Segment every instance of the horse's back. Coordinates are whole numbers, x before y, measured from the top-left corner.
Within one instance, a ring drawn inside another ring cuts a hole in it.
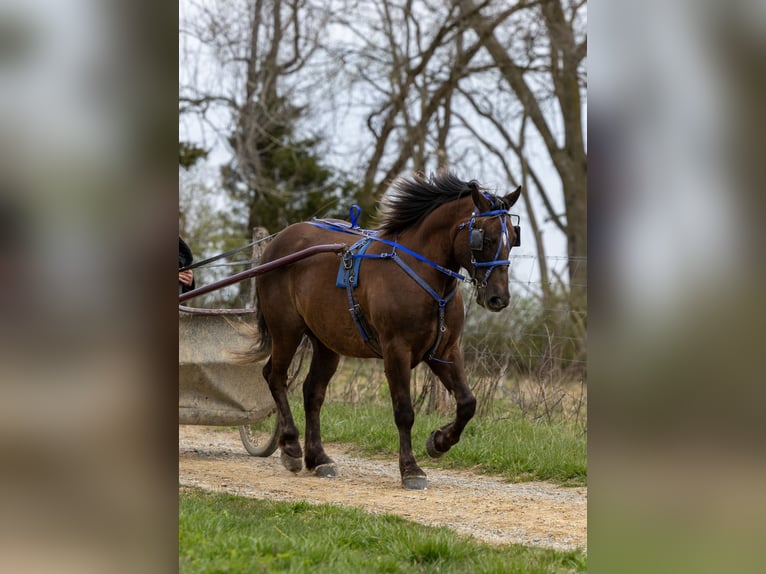
[[[326,230],[307,222],[299,222],[284,228],[269,244],[264,251],[261,261],[265,263],[316,245],[334,243],[349,243],[343,235]]]
[[[374,356],[360,338],[348,311],[348,297],[346,289],[335,286],[342,259],[336,253],[328,252],[313,255],[259,276],[257,282],[259,304],[272,330],[286,329],[288,325],[306,327],[327,346],[342,355],[361,356]],[[316,245],[336,243],[344,243],[350,246],[359,239],[355,235],[327,230],[308,223],[298,223],[285,228],[270,244],[264,252],[262,262],[268,262]]]
[[[276,236],[265,249],[261,259],[261,263],[267,263],[318,245],[338,243],[351,244],[345,236],[347,234],[334,233],[306,222],[289,225]],[[339,256],[333,252],[325,252],[316,254],[286,265],[277,268],[261,276],[257,281],[264,285],[271,284],[285,277],[308,273],[312,276],[305,278],[309,281],[319,280],[317,273],[327,275],[330,269],[335,267],[335,273],[339,264]],[[320,271],[325,268],[324,274]]]

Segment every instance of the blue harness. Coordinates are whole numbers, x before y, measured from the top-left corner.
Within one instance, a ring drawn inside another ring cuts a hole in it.
[[[356,223],[362,210],[356,204],[350,208],[350,223],[340,221],[315,218],[310,224],[327,230],[364,236],[342,254],[335,286],[346,289],[349,302],[349,310],[363,339],[378,356],[382,357],[377,337],[364,316],[363,312],[354,295],[354,290],[358,285],[361,259],[391,259],[402,269],[425,291],[435,300],[438,306],[438,326],[436,340],[424,357],[426,361],[450,362],[434,357],[446,329],[444,316],[446,306],[452,299],[457,291],[458,282],[478,283],[475,274],[481,266],[487,269],[481,283],[485,285],[494,267],[510,264],[508,260],[497,260],[502,245],[499,245],[493,261],[477,262],[472,254],[471,260],[474,270],[470,279],[432,261],[396,242],[377,237],[378,231],[361,229]],[[402,251],[456,280],[454,288],[443,297],[398,256],[397,250]],[[459,230],[467,226],[470,234],[474,232],[474,220],[478,217],[499,217],[502,222],[502,234],[507,237],[506,217],[510,215],[506,210],[500,209],[484,213],[472,213],[470,220],[460,225]],[[367,250],[374,240],[392,247],[391,251],[378,254],[366,254]]]
[[[373,242],[373,237],[365,237],[354,244],[343,252],[342,259],[339,268],[336,282],[336,286],[340,288],[346,288],[349,284],[353,288],[358,287],[359,277],[359,270],[362,257]]]

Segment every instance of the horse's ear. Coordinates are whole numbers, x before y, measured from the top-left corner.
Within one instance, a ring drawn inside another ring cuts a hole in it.
[[[522,189],[519,185],[514,191],[506,195],[503,200],[509,208],[515,204],[518,200],[521,194]]]
[[[473,202],[479,212],[486,212],[491,210],[491,205],[489,201],[483,194],[480,189],[478,182],[475,180],[471,180],[468,184],[469,189],[470,187]]]

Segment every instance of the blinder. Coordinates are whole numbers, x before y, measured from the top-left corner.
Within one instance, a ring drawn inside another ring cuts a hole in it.
[[[479,251],[483,249],[484,229],[474,228],[470,230],[469,241],[469,246],[472,251]],[[520,238],[520,225],[513,225],[514,233],[514,239],[512,247],[518,247],[521,245]]]
[[[469,241],[469,246],[471,250],[476,251],[481,251],[483,247],[484,234],[484,230],[479,228],[474,228],[470,230]]]

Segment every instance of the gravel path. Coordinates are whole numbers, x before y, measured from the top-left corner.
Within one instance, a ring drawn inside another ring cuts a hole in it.
[[[236,430],[214,427],[180,425],[179,430],[179,484],[261,499],[289,501],[294,500],[358,507],[370,512],[395,514],[426,525],[449,527],[457,532],[491,544],[517,543],[563,550],[578,548],[585,550],[587,543],[587,491],[586,487],[566,488],[542,482],[512,484],[465,471],[426,469],[430,487],[425,491],[407,491],[401,488],[397,461],[363,459],[353,456],[344,445],[326,444],[326,450],[337,464],[339,476],[331,479],[320,479],[304,471],[295,475],[284,469],[279,460],[279,451],[266,459],[251,456],[246,453]]]

